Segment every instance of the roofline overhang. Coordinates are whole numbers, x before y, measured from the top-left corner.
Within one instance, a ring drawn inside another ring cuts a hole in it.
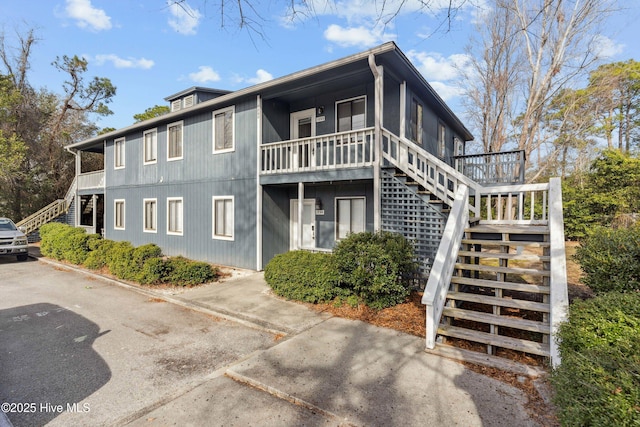
[[[79,149],[94,146],[109,139],[116,138],[135,131],[148,129],[160,124],[178,120],[183,116],[196,112],[207,110],[216,105],[228,103],[234,99],[261,93],[272,88],[301,79],[339,67],[363,60],[367,62],[370,55],[379,55],[390,52],[396,52],[399,58],[404,61],[411,71],[423,82],[430,92],[463,133],[466,140],[472,140],[473,136],[433,89],[393,41],[390,41],[368,50],[290,74],[265,82],[225,94],[185,109],[180,110],[130,125],[126,127],[90,138],[86,140],[67,145],[68,149]]]

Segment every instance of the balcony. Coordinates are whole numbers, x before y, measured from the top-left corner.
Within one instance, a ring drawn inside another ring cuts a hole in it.
[[[95,189],[103,189],[105,186],[105,177],[104,170],[99,170],[101,171],[96,171],[84,173],[78,175],[77,186],[78,190]]]
[[[371,167],[375,161],[374,150],[374,128],[367,128],[358,130],[265,144],[261,145],[261,175],[324,171],[342,169]]]
[[[517,151],[501,152],[455,156],[455,169],[476,182],[482,185],[519,184],[524,184],[525,162],[525,154],[523,150],[517,150]]]

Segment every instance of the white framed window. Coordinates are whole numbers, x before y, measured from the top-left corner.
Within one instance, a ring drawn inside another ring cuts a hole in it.
[[[157,129],[153,129],[143,132],[143,157],[145,165],[157,163]]]
[[[440,122],[438,124],[438,155],[441,159],[445,157],[446,149],[445,140],[446,142],[446,129],[444,125]]]
[[[143,232],[157,233],[157,199],[143,199]]]
[[[365,231],[366,217],[366,197],[355,197],[353,198],[336,198],[335,208],[336,206],[336,222],[335,226],[336,234],[336,240],[346,238],[349,234],[363,232]]]
[[[174,160],[179,160],[183,158],[183,121],[178,122],[167,125],[167,160],[171,161]]]
[[[366,97],[360,97],[342,101],[336,103],[336,131],[339,132],[362,129],[366,127]]]
[[[125,199],[114,199],[114,229],[119,230],[125,230]]]
[[[180,99],[178,99],[171,102],[171,110],[172,112],[180,110],[182,106],[182,100]]]
[[[123,169],[125,166],[125,138],[119,138],[114,141],[114,169]]]
[[[174,235],[183,235],[183,199],[180,197],[176,197],[174,198],[167,198],[167,234]]]
[[[213,152],[214,154],[234,151],[235,147],[234,142],[234,133],[235,124],[234,126],[235,107],[234,106],[219,110],[213,112]]]
[[[212,236],[214,239],[229,240],[234,240],[234,196],[213,196],[212,200],[213,208],[212,206],[213,218],[212,222],[213,224],[213,231]]]
[[[410,133],[411,131],[410,139],[417,143],[421,145],[423,140],[423,107],[421,103],[416,99],[412,98],[410,114]]]

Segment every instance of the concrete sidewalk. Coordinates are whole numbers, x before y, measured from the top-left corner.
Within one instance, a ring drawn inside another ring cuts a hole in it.
[[[526,410],[527,396],[521,390],[468,369],[462,364],[425,352],[424,339],[392,330],[316,312],[303,305],[281,299],[272,294],[261,273],[247,273],[238,277],[173,294],[157,292],[157,296],[207,313],[220,315],[283,336],[272,347],[228,366],[219,376],[175,399],[165,403],[134,421],[133,425],[159,426],[170,425],[279,425],[446,426],[541,426]]]

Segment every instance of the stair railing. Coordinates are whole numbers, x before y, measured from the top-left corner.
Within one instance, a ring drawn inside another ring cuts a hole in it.
[[[464,233],[469,224],[469,211],[468,207],[469,191],[466,185],[460,184],[457,189],[452,207],[429,276],[422,300],[422,304],[426,305],[426,346],[432,350],[435,346],[435,341],[446,298]]]
[[[509,185],[484,187],[478,192],[481,209],[478,215],[482,223],[531,225],[547,225],[549,218],[549,183],[537,183],[535,184]]]
[[[550,352],[552,365],[556,367],[560,365],[561,360],[556,339],[559,325],[567,320],[568,303],[565,243],[563,216],[561,178],[551,178],[549,182],[549,216],[550,260],[550,321],[551,329]]]
[[[405,173],[445,203],[451,206],[454,201],[457,189],[461,185],[468,187],[470,195],[475,195],[481,192],[483,187],[440,159],[405,138],[401,138],[382,128],[382,155],[385,160]],[[480,197],[473,197],[474,201],[467,206],[474,216],[480,216]]]

